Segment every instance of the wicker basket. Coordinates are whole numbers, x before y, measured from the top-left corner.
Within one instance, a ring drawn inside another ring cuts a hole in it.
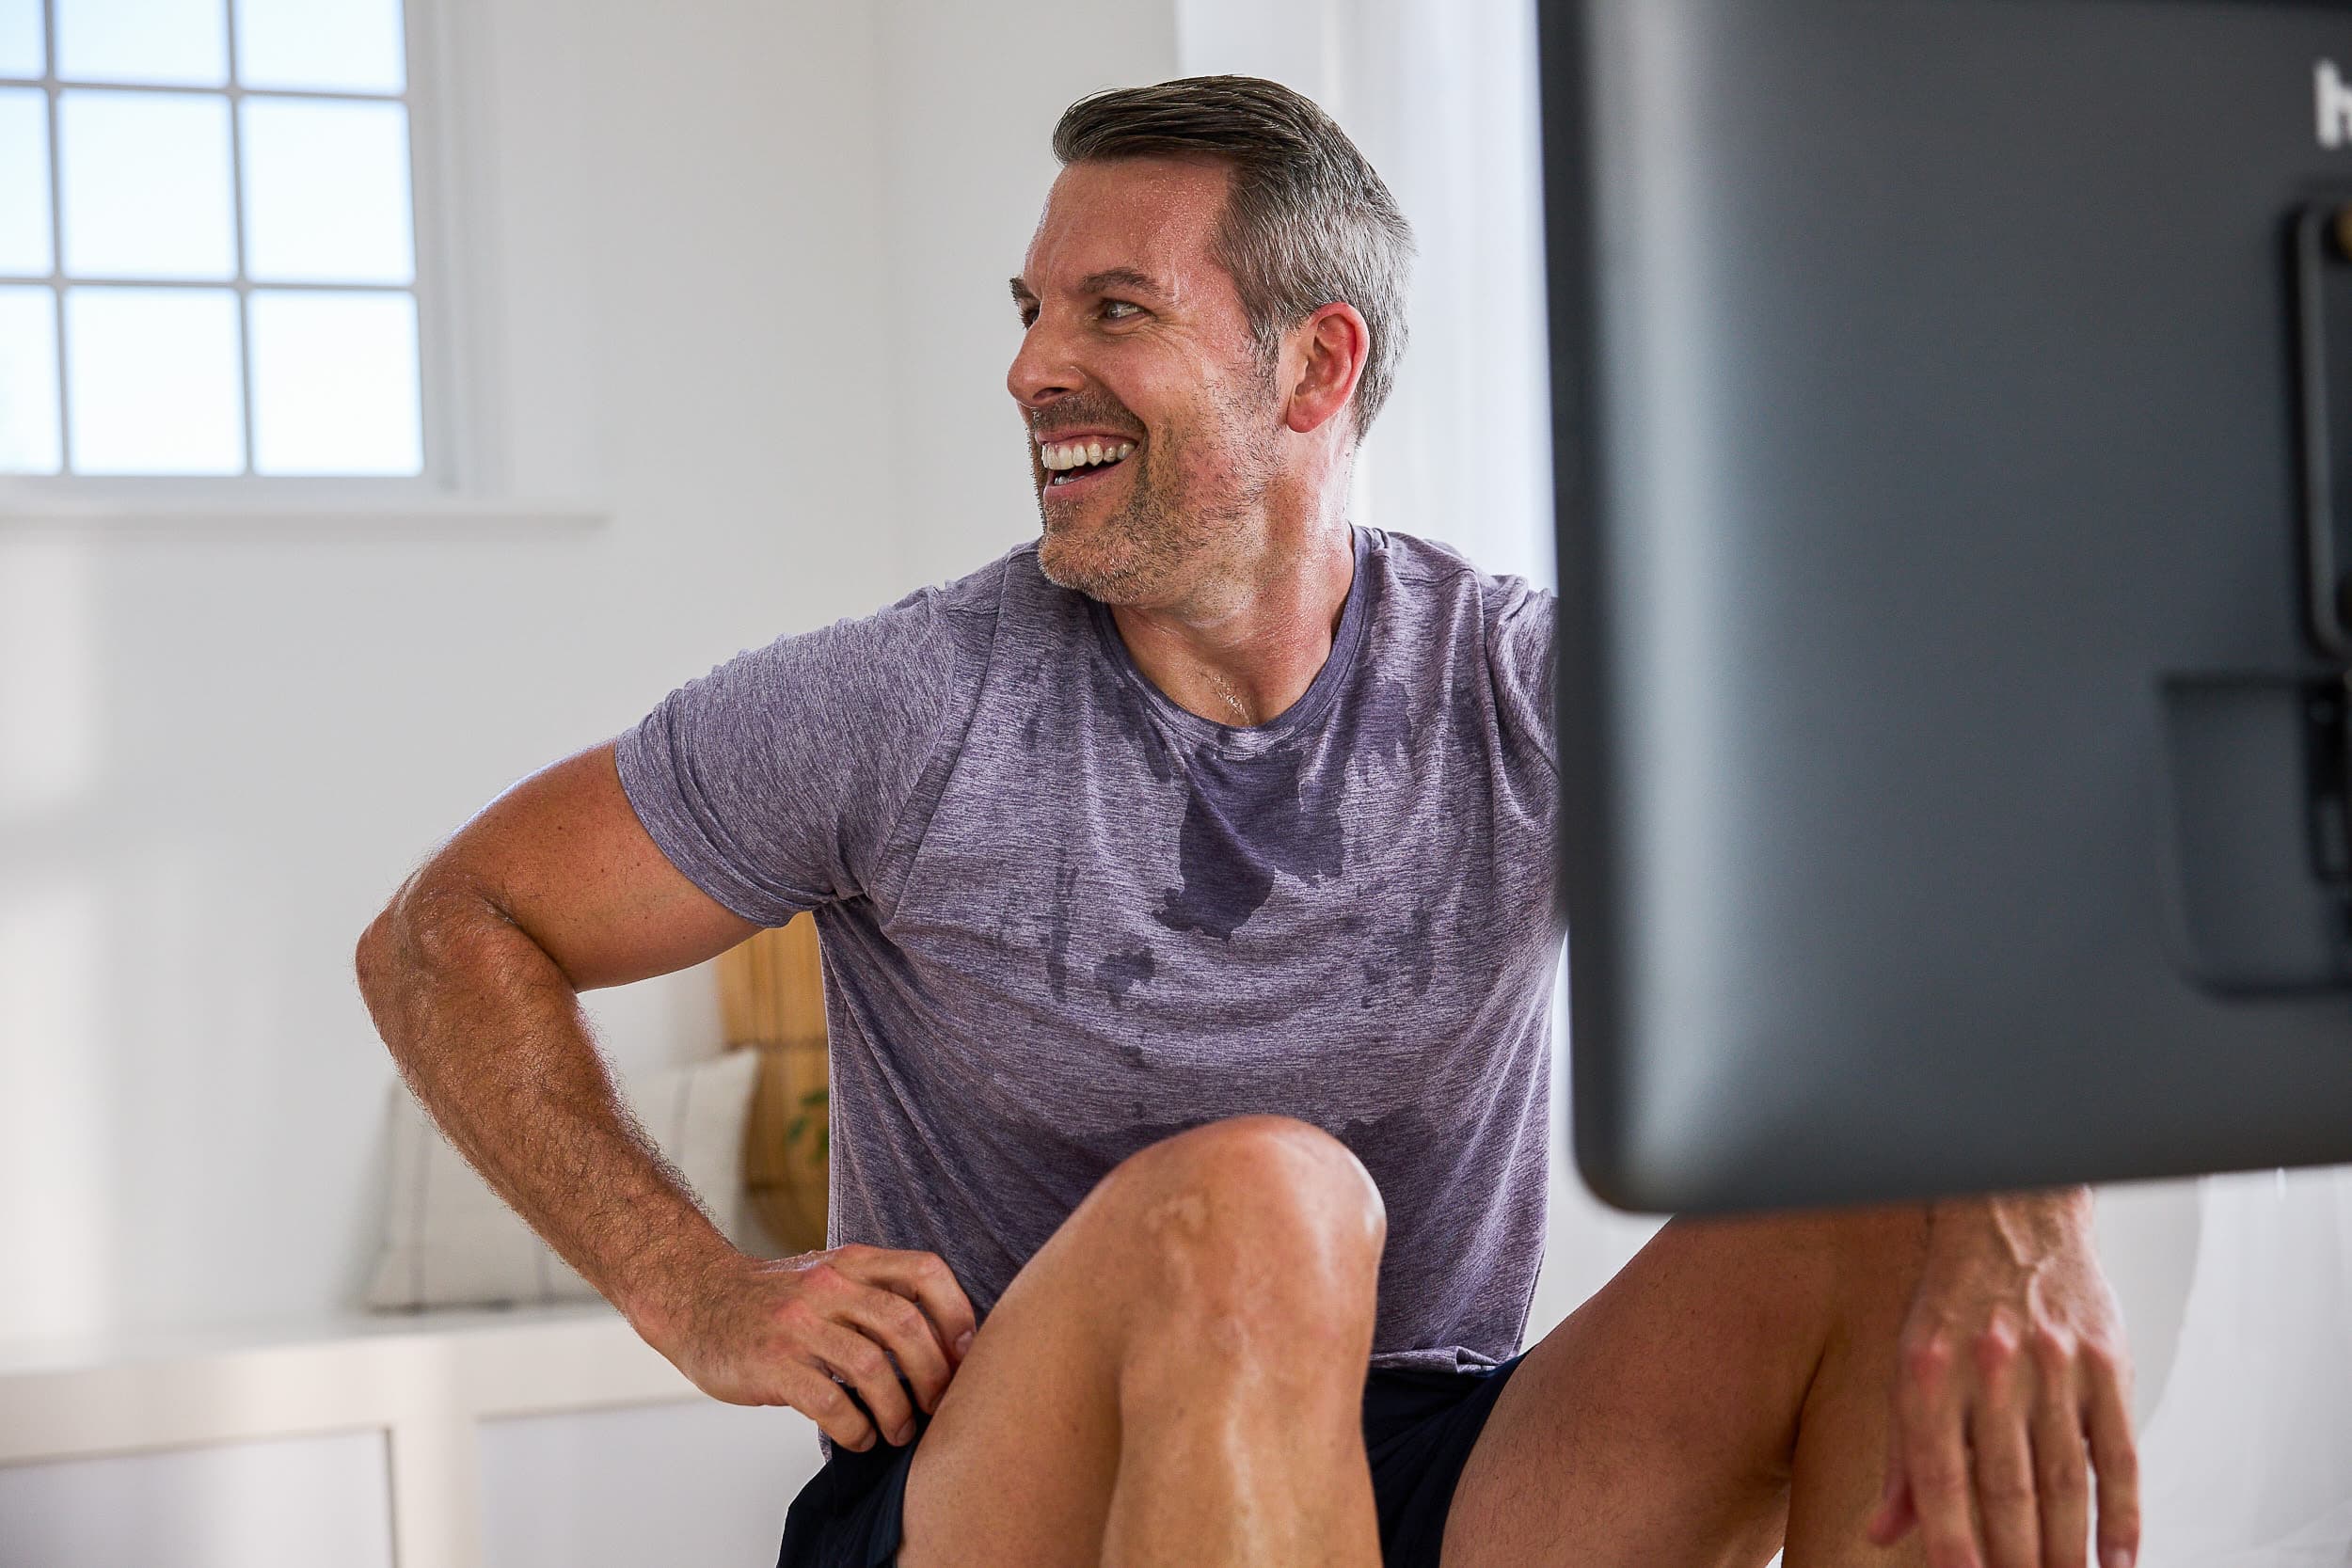
[[[803,913],[783,927],[760,932],[718,958],[723,1029],[730,1048],[756,1049],[762,1055],[745,1148],[745,1177],[750,1201],[761,1224],[788,1255],[821,1248],[826,1237],[829,1150],[827,1037],[818,944],[812,917]]]

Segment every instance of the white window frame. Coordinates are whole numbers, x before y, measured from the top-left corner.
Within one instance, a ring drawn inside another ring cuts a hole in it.
[[[478,210],[465,197],[460,86],[445,0],[403,0],[405,90],[396,95],[268,89],[249,95],[236,75],[236,0],[223,0],[231,68],[226,87],[184,87],[60,79],[57,73],[56,0],[43,0],[44,74],[37,81],[9,77],[7,86],[42,87],[48,98],[52,266],[46,279],[10,277],[10,283],[46,283],[56,312],[61,463],[71,458],[63,304],[66,288],[58,131],[60,91],[87,88],[227,97],[230,106],[232,215],[238,238],[238,276],[232,283],[171,281],[169,287],[231,288],[240,297],[240,353],[246,454],[253,451],[250,331],[246,317],[250,293],[282,286],[251,281],[245,274],[241,103],[248,96],[328,98],[405,104],[407,109],[415,276],[409,287],[417,303],[423,469],[414,476],[124,475],[0,475],[0,519],[215,515],[225,516],[543,512],[548,509],[501,504],[489,349],[469,313],[481,267],[469,262],[465,219]],[[75,280],[135,286],[144,280]],[[292,289],[343,287],[296,284]]]

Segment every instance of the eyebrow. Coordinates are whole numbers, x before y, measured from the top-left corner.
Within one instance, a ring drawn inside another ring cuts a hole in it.
[[[1089,275],[1078,281],[1075,292],[1084,294],[1099,293],[1111,289],[1121,289],[1148,294],[1163,300],[1168,297],[1165,289],[1149,276],[1136,269],[1122,266],[1106,269]],[[1009,278],[1010,294],[1016,304],[1034,303],[1037,297],[1020,277]]]

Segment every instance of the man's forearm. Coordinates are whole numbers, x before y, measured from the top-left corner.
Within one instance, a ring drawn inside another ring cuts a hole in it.
[[[564,1259],[625,1311],[648,1338],[684,1313],[693,1276],[735,1253],[620,1100],[592,1039],[574,988],[548,954],[479,892],[411,880],[361,941],[357,960],[362,994],[407,1084],[462,1154]]]

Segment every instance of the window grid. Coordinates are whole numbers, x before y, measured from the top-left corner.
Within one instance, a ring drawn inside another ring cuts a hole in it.
[[[47,284],[51,294],[57,401],[59,476],[74,477],[65,292],[70,287],[229,290],[235,295],[238,325],[243,463],[235,478],[253,479],[255,444],[250,294],[256,286],[246,274],[243,103],[246,99],[400,103],[407,112],[411,214],[411,281],[405,285],[276,280],[259,286],[272,291],[360,293],[410,297],[423,321],[422,275],[416,194],[417,128],[412,103],[416,62],[405,60],[401,93],[326,88],[246,89],[241,82],[237,24],[238,0],[223,0],[230,80],[221,87],[62,78],[58,72],[57,0],[42,0],[43,74],[38,79],[0,75],[0,87],[40,87],[47,97],[50,267],[45,277],[0,273],[0,284]],[[230,191],[235,267],[231,279],[72,277],[64,271],[63,164],[61,149],[62,92],[75,88],[225,99],[229,110]],[[420,475],[431,473],[432,420],[424,410],[420,429],[427,450]],[[183,480],[192,476],[160,474],[153,477]],[[431,395],[421,378],[420,396]]]

